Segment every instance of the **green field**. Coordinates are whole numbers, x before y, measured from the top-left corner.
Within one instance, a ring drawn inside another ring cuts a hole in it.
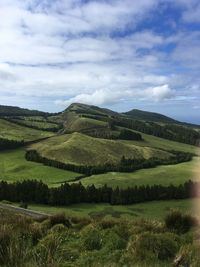
[[[66,163],[70,163],[78,165],[103,165],[107,163],[111,163],[115,164],[120,162],[122,156],[129,158],[154,158],[165,159],[169,158],[172,154],[168,152],[161,150],[149,147],[136,145],[134,143],[128,142],[126,143],[122,141],[111,140],[95,138],[85,135],[77,133],[56,136],[32,145],[31,148],[37,150],[39,154],[45,157],[50,159],[54,159]]]
[[[21,126],[14,123],[9,122],[3,119],[0,119],[0,138],[2,138],[14,140],[19,140],[30,141],[39,139],[52,136],[55,135],[52,133],[43,131],[29,128],[27,127]]]
[[[68,171],[59,169],[28,161],[27,162],[24,156],[25,154],[25,149],[19,149],[15,150],[12,150],[0,152],[0,180],[4,180],[10,182],[18,181],[26,179],[34,179],[41,180],[46,183],[50,186],[57,186],[57,183],[59,183],[73,179],[78,176],[80,176],[80,174],[73,172]]]
[[[192,145],[181,143],[165,139],[157,137],[151,135],[143,134],[142,132],[142,138],[143,136],[144,141],[143,142],[139,141],[121,141],[125,143],[129,143],[141,146],[145,146],[157,148],[170,151],[174,150],[179,151],[187,152],[192,153],[196,153],[198,148]],[[137,133],[139,133],[141,134],[140,132]]]
[[[54,123],[47,121],[43,120],[45,121],[29,119],[28,118],[26,119],[14,119],[14,122],[21,124],[20,123],[26,124],[23,126],[32,127],[38,127],[38,128],[43,130],[43,129],[45,130],[50,128],[54,128],[57,129],[58,127],[58,125]]]
[[[42,205],[29,205],[29,208],[34,210],[52,214],[56,213],[63,212],[68,216],[87,217],[103,217],[124,218],[130,219],[133,218],[141,218],[139,217],[150,219],[157,219],[162,220],[165,216],[171,209],[178,209],[186,213],[191,213],[194,205],[194,200],[188,199],[190,200],[180,200],[160,201],[156,201],[150,202],[131,205],[120,205],[114,206],[107,204],[78,204],[72,205],[65,207],[54,207]]]
[[[132,187],[136,185],[151,185],[156,184],[167,185],[172,184],[177,185],[182,184],[190,179],[194,179],[197,175],[197,169],[195,168],[196,162],[196,158],[193,158],[193,160],[189,162],[172,165],[164,165],[153,168],[139,170],[131,173],[127,173],[111,172],[103,174],[89,176],[81,180],[82,184],[85,186],[93,184],[98,187],[100,187],[106,184],[113,187],[119,186],[121,188]]]

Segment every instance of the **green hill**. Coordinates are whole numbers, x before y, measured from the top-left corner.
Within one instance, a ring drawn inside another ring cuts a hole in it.
[[[0,105],[0,114],[1,118],[3,116],[48,116],[49,114],[50,113],[35,110],[31,110],[23,108],[16,107],[14,106],[10,106]]]
[[[115,137],[120,135],[120,131],[119,127],[129,129],[162,138],[176,141],[189,144],[196,145],[200,137],[200,132],[198,131],[196,126],[187,125],[165,116],[161,114],[137,110],[133,110],[129,112],[125,113],[120,113],[114,112],[108,109],[101,108],[89,105],[75,103],[69,106],[66,110],[61,113],[51,118],[63,124],[63,133],[81,132],[87,134],[91,136],[102,138],[115,139]]]
[[[124,114],[133,119],[139,120],[152,121],[156,122],[171,123],[177,123],[178,121],[164,115],[157,113],[153,112],[149,112],[136,109],[133,109],[133,110],[123,113]]]
[[[136,145],[131,143],[127,143],[122,141],[118,141],[95,138],[79,133],[74,133],[72,134],[67,134],[53,137],[48,139],[32,145],[30,149],[34,149],[38,151],[40,155],[50,159],[57,160],[64,163],[69,163],[77,165],[88,165],[92,166],[103,165],[107,163],[112,163],[114,164],[119,163],[122,157],[142,159],[143,158],[147,159],[151,158],[168,159],[172,154],[168,152],[155,148]]]

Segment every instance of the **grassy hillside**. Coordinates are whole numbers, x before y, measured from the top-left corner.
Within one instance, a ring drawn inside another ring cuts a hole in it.
[[[144,111],[136,109],[134,109],[128,112],[122,113],[125,115],[126,115],[131,118],[134,119],[138,120],[153,121],[167,123],[176,123],[177,121],[171,118],[158,113]]]
[[[29,128],[27,127],[21,126],[14,123],[9,122],[3,119],[0,119],[0,138],[4,138],[14,140],[19,140],[30,141],[42,138],[53,136],[53,133],[43,131]]]
[[[50,159],[54,159],[66,163],[70,163],[78,165],[102,165],[106,163],[118,163],[121,159],[123,155],[127,158],[146,158],[146,159],[154,157],[164,159],[171,157],[171,153],[145,146],[141,147],[130,142],[126,143],[122,141],[117,141],[95,138],[85,135],[78,133],[72,133],[74,134],[63,135],[57,136],[40,142],[31,146],[31,149],[34,149],[38,151],[40,155]]]
[[[191,145],[173,141],[149,135],[142,133],[142,135],[143,141],[122,141],[122,142],[126,143],[130,144],[128,143],[134,144],[140,146],[147,146],[165,150],[169,151],[173,150],[186,152],[193,153],[197,153],[195,152],[199,149],[195,146]]]
[[[87,186],[93,184],[98,187],[100,187],[106,184],[113,187],[119,186],[120,188],[124,188],[142,185],[151,185],[156,184],[167,185],[171,184],[176,185],[182,184],[190,179],[194,179],[197,175],[197,169],[195,168],[196,164],[196,159],[193,159],[193,161],[178,164],[174,165],[159,166],[155,168],[152,168],[140,170],[130,173],[111,172],[103,174],[95,175],[89,176],[91,177],[83,178],[81,181],[84,186]]]
[[[112,207],[102,207],[102,214],[95,211],[96,216],[94,221],[89,218],[68,218],[63,214],[58,214],[39,221],[24,216],[5,209],[0,210],[1,221],[0,226],[1,241],[0,246],[0,262],[1,266],[9,267],[20,266],[33,267],[37,266],[60,267],[125,267],[164,267],[179,266],[174,263],[181,261],[181,266],[187,266],[196,267],[200,265],[199,252],[199,245],[198,229],[192,224],[187,227],[186,223],[194,218],[183,213],[178,213],[179,217],[174,219],[176,225],[172,227],[166,221],[150,220],[145,220],[145,218],[135,218],[131,220],[101,219],[106,210],[116,218],[124,211],[114,211]],[[173,218],[174,213],[167,215],[169,219]],[[134,214],[135,207],[127,213]],[[143,210],[138,207],[138,211]]]
[[[102,127],[106,131],[106,135],[109,135],[108,131],[110,131],[110,135],[112,136],[112,130],[117,130],[118,126],[124,127],[154,136],[176,141],[188,144],[196,145],[198,140],[200,137],[199,133],[196,128],[191,125],[189,126],[184,123],[179,122],[175,120],[160,114],[149,112],[137,110],[133,110],[129,112],[125,113],[120,113],[114,112],[110,110],[88,105],[75,103],[70,105],[66,110],[51,119],[57,119],[57,121],[62,122],[64,126],[63,133],[78,132],[83,132],[89,135],[101,138],[104,137],[102,133]],[[95,129],[96,130],[95,134],[91,131]]]
[[[4,180],[10,182],[18,181],[26,179],[32,179],[41,180],[46,183],[50,186],[56,186],[62,182],[70,180],[81,175],[76,173],[68,171],[58,169],[46,166],[25,160],[25,149],[18,149],[16,150],[12,150],[0,152],[0,180]]]

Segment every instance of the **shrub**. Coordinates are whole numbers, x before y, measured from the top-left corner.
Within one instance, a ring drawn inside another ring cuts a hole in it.
[[[19,207],[21,208],[28,209],[28,204],[25,202],[20,202]]]
[[[188,266],[193,267],[200,266],[200,260],[199,251],[199,247],[195,246],[190,244],[191,245],[186,245],[181,247],[174,260],[173,263],[174,266]]]
[[[43,228],[41,223],[34,222],[36,223],[31,224],[29,229],[30,229],[29,233],[30,233],[31,238],[32,237],[33,244],[37,244],[40,239],[42,238],[45,233],[44,229]]]
[[[172,259],[175,255],[177,251],[178,247],[176,242],[175,242],[171,236],[167,236],[166,234],[155,234],[146,232],[137,236],[133,239],[130,242],[128,246],[128,251],[132,253],[137,259],[142,260],[146,259],[148,258],[152,260],[155,259],[162,260],[160,261]]]
[[[125,249],[127,242],[126,240],[122,238],[118,235],[112,230],[108,229],[109,230],[104,231],[103,240],[103,248],[108,251],[118,250]]]
[[[168,229],[175,232],[180,233],[185,233],[189,231],[193,226],[197,225],[197,222],[195,218],[189,215],[185,215],[181,213],[181,212],[177,210],[173,210],[172,212],[168,214],[165,218],[165,224],[167,228]]]
[[[55,233],[51,233],[41,240],[40,241],[36,247],[33,252],[33,257],[38,267],[51,267],[60,266],[59,263],[64,262],[65,256],[65,252],[63,247],[65,240],[62,234]]]
[[[101,229],[107,229],[112,228],[118,223],[114,220],[108,219],[103,219],[97,224],[99,225]]]
[[[31,244],[31,240],[25,236],[22,235],[18,232],[8,225],[8,226],[5,225],[0,227],[0,266],[13,267],[13,266],[18,267],[25,266],[26,261],[29,259],[29,256]]]
[[[94,228],[94,226],[92,225],[87,225],[82,231],[81,236],[82,234],[83,247],[87,250],[97,250],[101,249],[102,245],[102,239],[100,230],[98,228]]]
[[[63,224],[65,226],[70,227],[71,225],[71,224],[68,218],[67,219],[64,213],[59,213],[51,216],[50,215],[49,222],[50,220],[50,225],[53,226],[57,224]]]

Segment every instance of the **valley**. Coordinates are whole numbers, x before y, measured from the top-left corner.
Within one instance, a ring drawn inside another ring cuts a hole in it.
[[[200,137],[199,127],[195,125],[188,125],[159,114],[151,113],[135,110],[125,113],[119,113],[106,109],[80,104],[73,104],[61,113],[52,114],[11,107],[0,106],[0,214],[1,248],[9,248],[10,253],[0,256],[0,260],[5,261],[9,260],[12,266],[24,266],[41,266],[40,263],[51,262],[63,262],[73,266],[95,266],[89,263],[96,263],[97,259],[104,267],[109,262],[117,264],[119,257],[122,265],[132,266],[134,257],[134,266],[158,266],[162,267],[171,265],[185,246],[189,244],[189,254],[197,250],[192,236],[198,231],[196,221],[199,217],[193,217],[197,193],[191,194],[191,190],[198,185],[198,172],[197,163],[199,159],[199,152],[198,141]],[[169,254],[162,256],[158,256],[157,251]],[[8,235],[10,242],[2,244]],[[145,250],[145,262],[140,258]],[[198,263],[198,258],[195,253],[194,260]],[[49,259],[45,259],[48,251]],[[151,249],[156,243],[156,249]],[[24,257],[17,257],[18,253]],[[59,252],[60,247],[64,253]],[[43,254],[38,255],[38,251]]]

